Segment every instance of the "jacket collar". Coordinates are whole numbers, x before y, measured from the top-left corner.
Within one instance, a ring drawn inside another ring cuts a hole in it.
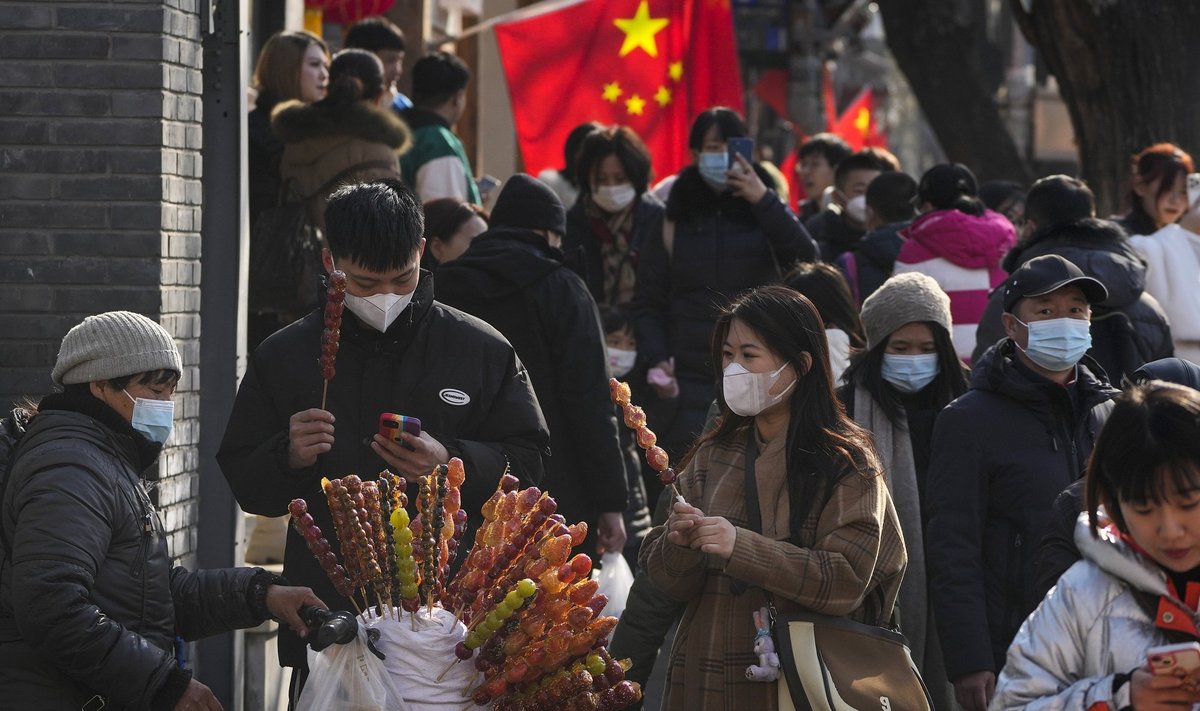
[[[97,444],[105,444],[140,474],[154,464],[161,452],[162,445],[151,441],[133,428],[122,416],[103,402],[90,395],[80,395],[68,392],[46,395],[39,404],[39,413],[31,422],[31,429],[43,415],[58,411],[74,413],[88,417],[97,426],[96,431],[105,435],[106,443],[96,439]]]
[[[1186,633],[1194,637],[1200,637],[1200,631],[1197,627],[1196,603],[1200,602],[1200,585],[1189,583],[1187,591],[1176,591],[1163,570],[1134,544],[1132,540],[1121,534],[1111,522],[1098,529],[1097,535],[1093,536],[1086,511],[1077,518],[1074,540],[1084,559],[1091,562],[1103,571],[1138,591],[1158,598],[1157,608],[1151,611],[1156,627]]]
[[[418,283],[410,303],[389,327],[386,332],[381,332],[362,324],[348,308],[343,312],[342,333],[343,343],[354,343],[371,348],[385,348],[402,347],[412,340],[413,336],[425,320],[433,305],[434,297],[434,276],[428,270],[421,269]],[[319,316],[323,311],[324,305],[316,312]]]
[[[1016,367],[1016,345],[1011,338],[1006,338],[987,350],[973,369],[970,388],[999,393],[1021,402],[1033,410],[1049,410],[1062,388],[1056,384],[1043,379],[1033,379],[1027,376]],[[1092,408],[1109,400],[1120,392],[1108,384],[1104,370],[1093,358],[1085,355],[1078,365],[1075,383],[1078,393],[1079,417],[1085,416]]]
[[[404,111],[400,114],[404,121],[414,130],[431,126],[439,127],[449,129],[450,125],[448,121],[438,113],[425,108],[415,106]]]

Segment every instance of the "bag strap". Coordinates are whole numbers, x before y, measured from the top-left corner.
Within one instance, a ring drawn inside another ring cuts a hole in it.
[[[762,527],[760,506],[758,496],[758,490],[755,472],[755,466],[758,453],[758,449],[753,430],[750,431],[748,439],[745,456],[745,483],[744,487],[746,500],[746,505],[749,529],[761,534]]]
[[[668,263],[673,257],[673,246],[676,228],[676,223],[673,221],[664,217],[662,233],[663,245],[668,257]]]
[[[745,452],[744,475],[744,495],[747,514],[747,528],[757,533],[761,533],[762,528],[761,515],[755,471],[758,449],[752,425],[748,437]],[[730,592],[735,595],[740,595],[746,592],[752,586],[741,580],[733,578],[730,583]],[[764,590],[768,603],[770,622],[773,626],[776,613],[773,596],[769,591]]]

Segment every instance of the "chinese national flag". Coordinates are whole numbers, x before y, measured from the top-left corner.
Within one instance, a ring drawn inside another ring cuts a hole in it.
[[[855,151],[872,146],[887,148],[887,137],[880,132],[876,116],[876,103],[874,93],[868,88],[862,90],[852,103],[848,106],[832,129],[842,137]]]
[[[721,104],[743,112],[743,96],[729,0],[585,0],[573,5],[527,19],[497,24],[495,30],[512,103],[518,139],[526,171],[533,175],[546,168],[562,168],[563,143],[573,127],[587,121],[627,125],[639,134],[651,152],[655,174],[664,178],[691,162],[686,138],[693,118],[704,109]]]

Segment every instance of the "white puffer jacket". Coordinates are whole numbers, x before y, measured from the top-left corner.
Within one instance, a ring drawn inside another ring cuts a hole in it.
[[[1115,529],[1101,529],[1099,540],[1092,536],[1085,513],[1080,515],[1074,538],[1084,558],[1069,569],[1025,623],[1011,645],[989,711],[1006,709],[1091,711],[1098,709],[1116,710],[1131,707],[1129,675],[1145,663],[1148,648],[1171,643],[1161,626],[1194,632],[1200,618],[1169,592],[1166,576],[1156,564],[1139,553],[1118,537]],[[1135,598],[1134,588],[1159,598],[1157,618],[1152,619]]]

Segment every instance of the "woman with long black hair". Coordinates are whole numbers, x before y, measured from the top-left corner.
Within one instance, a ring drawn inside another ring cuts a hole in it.
[[[650,531],[639,558],[654,583],[669,597],[687,603],[676,637],[667,682],[665,709],[776,709],[777,687],[746,680],[745,667],[755,663],[753,612],[772,603],[780,614],[804,610],[880,625],[889,624],[906,564],[905,544],[868,433],[847,417],[834,395],[827,358],[824,323],[809,300],[790,288],[770,285],[744,294],[719,316],[712,340],[712,362],[720,364],[719,425],[699,440],[686,459],[677,484],[685,501],[676,502],[666,524]]]

